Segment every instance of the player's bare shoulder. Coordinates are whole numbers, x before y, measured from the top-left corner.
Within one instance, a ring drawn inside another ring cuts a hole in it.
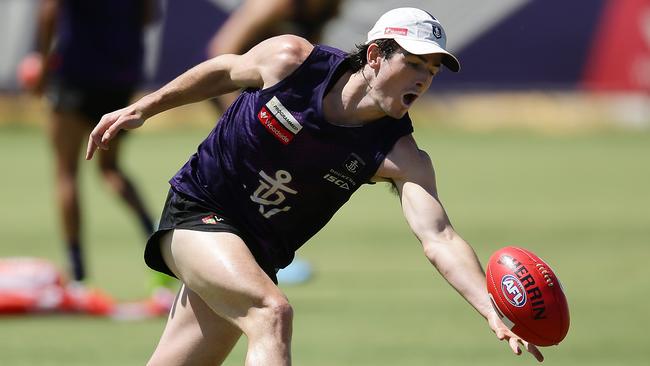
[[[288,76],[298,68],[307,58],[314,48],[310,42],[303,38],[293,35],[282,35],[267,39],[256,46],[249,52],[256,52],[255,57],[260,68],[260,73],[264,82],[264,88],[270,87]]]
[[[407,135],[400,138],[395,144],[380,166],[377,172],[373,178],[374,181],[391,180],[423,180],[434,179],[433,167],[429,155],[424,151],[419,149],[415,140],[412,135]]]

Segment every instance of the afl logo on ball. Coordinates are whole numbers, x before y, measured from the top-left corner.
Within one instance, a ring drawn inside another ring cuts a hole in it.
[[[520,281],[516,277],[512,275],[504,275],[501,280],[501,288],[504,295],[513,306],[518,307],[523,307],[526,302],[526,293],[524,288]]]

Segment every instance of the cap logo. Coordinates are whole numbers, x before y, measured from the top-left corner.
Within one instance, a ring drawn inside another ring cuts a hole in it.
[[[384,31],[384,34],[387,35],[391,34],[396,35],[407,36],[408,32],[408,29],[406,28],[390,27],[386,27]]]
[[[442,35],[442,33],[441,28],[434,24],[433,27],[433,35],[438,39],[440,39]]]

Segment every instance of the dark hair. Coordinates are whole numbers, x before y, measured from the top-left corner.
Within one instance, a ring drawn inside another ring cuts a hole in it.
[[[355,52],[350,52],[346,57],[345,61],[348,71],[354,73],[362,69],[367,63],[367,54],[368,44],[357,44]],[[380,55],[385,58],[389,58],[401,48],[394,39],[378,39],[372,42],[379,46]]]

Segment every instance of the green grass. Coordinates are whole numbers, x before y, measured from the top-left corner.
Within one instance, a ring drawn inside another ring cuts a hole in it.
[[[650,354],[647,347],[648,307],[650,296],[650,156],[650,133],[600,132],[568,137],[549,137],[520,132],[474,134],[417,126],[416,138],[435,162],[440,194],[457,230],[472,244],[483,262],[499,247],[511,244],[529,248],[549,262],[561,278],[570,303],[572,322],[570,333],[561,346],[543,349],[549,365],[645,365]],[[295,365],[511,365],[534,364],[532,357],[515,358],[504,344],[499,344],[483,321],[447,284],[428,263],[402,217],[398,203],[384,184],[363,188],[323,231],[299,252],[316,267],[316,276],[309,284],[285,289],[296,310],[293,348]],[[70,316],[0,317],[0,365],[141,365],[145,363],[164,327],[164,319],[122,323],[102,319]],[[28,255],[48,258],[63,267],[64,261],[53,197],[51,155],[43,132],[28,128],[3,127],[0,131],[0,165],[3,175],[0,196],[0,256]],[[94,163],[84,163],[82,178],[85,233],[93,283],[121,299],[138,299],[147,295],[147,271],[142,260],[142,238],[134,220],[100,183]],[[142,190],[152,212],[159,213],[167,188],[166,182],[198,144],[206,131],[138,131],[126,140],[125,163]],[[242,365],[246,345],[243,339],[225,364]]]

